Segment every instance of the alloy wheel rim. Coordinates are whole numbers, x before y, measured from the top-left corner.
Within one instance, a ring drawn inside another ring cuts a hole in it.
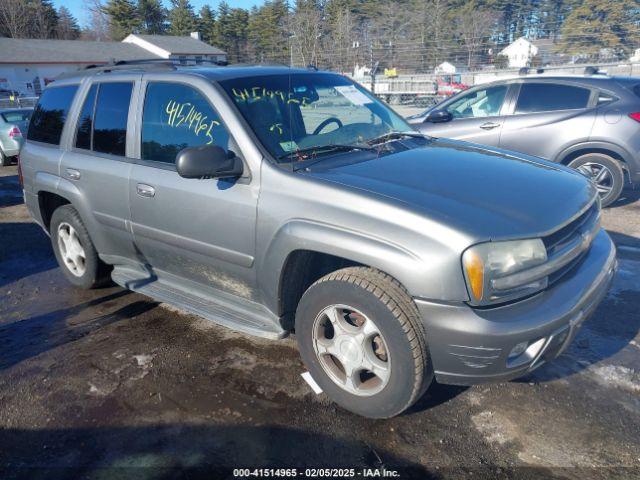
[[[58,227],[57,236],[59,252],[64,263],[68,270],[75,276],[82,277],[86,271],[86,254],[75,229],[70,224],[63,222]]]
[[[601,197],[604,197],[612,191],[614,184],[614,179],[613,174],[607,166],[598,163],[588,162],[578,167],[577,170],[584,175],[593,181]]]
[[[374,321],[355,308],[345,305],[331,305],[322,310],[315,319],[313,329],[313,345],[316,356],[324,371],[334,383],[347,392],[360,396],[372,396],[383,390],[389,381],[391,370],[391,358],[384,338]]]

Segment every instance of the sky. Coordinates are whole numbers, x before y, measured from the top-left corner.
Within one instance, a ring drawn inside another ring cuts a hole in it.
[[[61,5],[65,5],[83,26],[86,22],[86,17],[87,15],[85,6],[86,0],[52,0],[57,9]],[[227,0],[227,3],[232,7],[250,8],[251,6],[263,3],[263,0]],[[203,5],[207,4],[216,9],[221,0],[191,0],[192,5],[197,13]],[[170,4],[169,0],[162,0],[167,8]]]

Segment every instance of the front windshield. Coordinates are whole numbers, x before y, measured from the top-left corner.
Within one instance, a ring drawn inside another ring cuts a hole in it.
[[[412,131],[405,121],[364,89],[342,76],[328,73],[297,73],[239,78],[221,81],[221,85],[236,105],[262,143],[272,156],[282,162],[289,162],[297,151],[311,152],[334,145],[366,145],[366,142],[392,132]]]

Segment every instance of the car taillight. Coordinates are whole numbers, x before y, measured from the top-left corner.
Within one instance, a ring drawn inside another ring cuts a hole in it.
[[[17,165],[18,177],[19,183],[21,187],[24,187],[23,177],[20,159],[20,155],[16,156],[17,161]]]
[[[632,119],[638,122],[640,122],[640,112],[633,112],[635,113],[630,113],[628,116]]]
[[[22,137],[22,135],[20,129],[16,126],[15,126],[9,131],[8,136],[11,138],[18,137]]]

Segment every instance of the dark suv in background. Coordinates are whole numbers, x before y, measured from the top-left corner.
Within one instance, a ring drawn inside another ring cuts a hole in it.
[[[453,138],[525,153],[570,166],[591,178],[596,184],[604,206],[611,204],[619,197],[625,183],[625,175],[631,183],[640,184],[640,79],[631,77],[612,77],[600,74],[577,76],[534,75],[502,80],[480,85],[460,93],[422,113],[409,118],[409,122],[418,130],[432,136]]]

